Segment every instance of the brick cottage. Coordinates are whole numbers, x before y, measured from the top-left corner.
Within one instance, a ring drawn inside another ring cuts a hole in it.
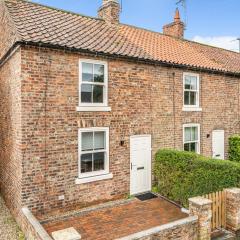
[[[81,15],[22,0],[0,0],[0,149],[0,185],[1,193],[12,212],[17,216],[22,206],[27,206],[34,214],[46,213],[54,209],[69,209],[75,206],[84,206],[150,190],[153,178],[151,160],[158,149],[172,148],[200,153],[204,155],[222,159],[227,158],[229,136],[239,132],[240,102],[240,54],[190,41],[184,39],[184,27],[177,9],[173,23],[164,26],[163,34],[119,23],[120,7],[117,0],[104,0],[96,18]]]

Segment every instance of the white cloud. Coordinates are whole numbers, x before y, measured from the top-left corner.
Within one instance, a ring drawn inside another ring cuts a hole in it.
[[[239,43],[240,42],[236,41],[237,37],[231,36],[226,36],[210,37],[206,37],[196,36],[191,40],[198,42],[214,46],[218,47],[223,48],[234,51],[238,51],[239,47]]]

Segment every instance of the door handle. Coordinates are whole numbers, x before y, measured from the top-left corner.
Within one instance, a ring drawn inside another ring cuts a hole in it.
[[[133,166],[137,166],[135,165],[133,165],[131,161],[131,169],[132,171]]]

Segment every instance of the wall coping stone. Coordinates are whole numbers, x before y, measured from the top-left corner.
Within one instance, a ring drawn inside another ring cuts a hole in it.
[[[26,218],[32,226],[42,240],[52,240],[52,239],[46,231],[39,222],[28,208],[29,207],[23,207],[22,210],[22,212]]]
[[[240,188],[228,188],[230,189],[225,189],[225,191],[226,191],[233,194],[240,194]]]
[[[191,216],[189,217],[175,221],[159,226],[143,231],[133,234],[126,236],[122,238],[114,239],[117,240],[133,240],[142,239],[140,238],[146,237],[150,235],[158,233],[162,231],[166,230],[180,226],[190,223],[193,223],[198,221],[198,217],[196,216]]]
[[[190,197],[189,202],[195,205],[202,206],[208,205],[212,203],[212,201],[206,198],[200,197],[193,197],[195,198],[191,198]]]

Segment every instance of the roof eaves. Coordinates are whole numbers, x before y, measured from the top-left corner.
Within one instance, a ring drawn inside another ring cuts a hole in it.
[[[203,71],[207,72],[216,73],[226,74],[234,76],[239,76],[240,78],[240,72],[224,70],[212,68],[207,68],[194,65],[183,64],[166,61],[154,60],[150,60],[146,58],[133,57],[126,55],[114,54],[97,51],[99,52],[96,52],[91,50],[78,48],[71,47],[54,44],[48,43],[39,42],[23,41],[19,41],[18,44],[21,44],[27,46],[27,45],[35,47],[44,47],[54,49],[65,50],[71,52],[80,52],[88,54],[94,54],[94,56],[100,56],[114,58],[119,58],[131,60],[135,61],[139,61],[143,62],[147,64],[152,64],[156,65],[157,64],[161,64],[169,67],[186,68],[191,69],[189,70]]]

